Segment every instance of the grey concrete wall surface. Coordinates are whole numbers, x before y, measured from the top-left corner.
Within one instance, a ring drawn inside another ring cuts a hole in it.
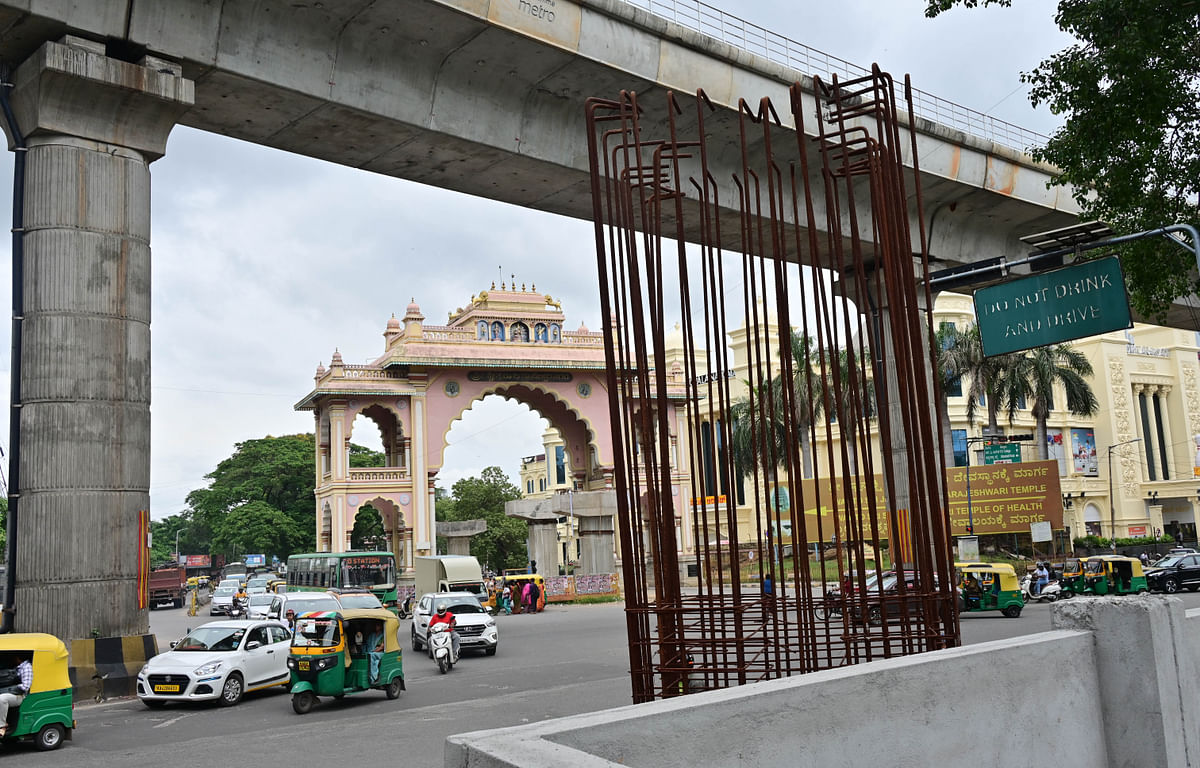
[[[1200,634],[1200,610],[1185,613],[1177,599],[1158,597],[1075,600],[1055,607],[1055,631],[1013,639],[853,666],[544,722],[535,731],[522,727],[457,735],[446,740],[446,768],[527,768],[555,766],[674,768],[701,766],[925,766],[948,765],[1180,766],[1200,764],[1196,749],[1200,720],[1196,717],[1195,635]]]

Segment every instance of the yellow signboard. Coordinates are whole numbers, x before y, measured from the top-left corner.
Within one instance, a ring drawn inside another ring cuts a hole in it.
[[[970,502],[968,506],[967,467],[947,468],[947,486],[949,497],[949,515],[952,536],[968,535],[968,524],[974,525],[972,534],[1029,533],[1031,523],[1049,522],[1053,529],[1063,529],[1063,514],[1058,462],[1054,460],[1002,465],[970,466]]]
[[[806,479],[802,481],[804,522],[808,541],[835,541],[860,540],[869,541],[874,537],[870,513],[873,508],[876,516],[876,529],[880,539],[886,539],[888,529],[886,488],[881,475],[874,475],[869,483],[867,477]],[[858,522],[859,533],[849,533],[847,507],[861,511]],[[839,523],[836,529],[834,523],[835,504]],[[847,487],[851,495],[849,506],[845,496]],[[801,499],[795,499],[795,503],[800,507]],[[818,534],[818,519],[821,524]]]

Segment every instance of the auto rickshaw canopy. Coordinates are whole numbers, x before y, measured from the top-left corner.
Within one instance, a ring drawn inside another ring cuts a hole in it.
[[[33,675],[30,694],[71,688],[69,676],[69,656],[65,644],[53,635],[41,633],[10,633],[0,635],[0,654],[17,653],[31,656]]]
[[[1131,573],[1132,577],[1140,577],[1144,576],[1144,571],[1140,559],[1118,555],[1096,555],[1087,558],[1086,563],[1100,563],[1104,565],[1105,572],[1111,572],[1115,566],[1122,567],[1127,564],[1131,569]]]
[[[373,608],[369,609],[345,609],[340,613],[345,621],[372,620],[383,622],[384,626],[384,652],[390,652],[400,651],[400,647],[398,639],[399,625],[399,619],[392,611],[382,608]]]
[[[1013,567],[1007,564],[989,564],[982,566],[970,566],[962,569],[962,579],[963,583],[968,576],[973,576],[981,584],[993,585],[998,580],[1001,591],[1014,591],[1020,589]]]

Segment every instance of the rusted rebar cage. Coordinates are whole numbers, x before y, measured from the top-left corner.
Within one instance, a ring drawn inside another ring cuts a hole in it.
[[[788,126],[767,98],[753,108],[742,99],[738,116],[714,108],[702,91],[683,101],[671,93],[652,107],[626,91],[614,100],[590,99],[587,110],[601,300],[605,318],[620,539],[634,702],[958,645],[958,625],[945,509],[944,446],[933,407],[939,396],[929,341],[933,334],[924,230],[910,231],[910,213],[921,222],[915,139],[900,124],[892,79],[876,68],[868,78],[791,87]],[[727,179],[715,177],[715,153],[724,153]]]

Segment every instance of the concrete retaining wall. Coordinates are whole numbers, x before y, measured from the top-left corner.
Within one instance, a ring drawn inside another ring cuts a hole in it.
[[[1055,631],[995,642],[867,664],[544,722],[534,734],[526,727],[463,734],[447,739],[445,766],[449,768],[507,768],[545,766],[692,768],[696,766],[890,765],[913,766],[1036,762],[1045,765],[1136,765],[1181,766],[1199,763],[1200,723],[1195,670],[1200,648],[1200,610],[1184,613],[1179,600],[1162,597],[1076,600],[1055,606]]]

